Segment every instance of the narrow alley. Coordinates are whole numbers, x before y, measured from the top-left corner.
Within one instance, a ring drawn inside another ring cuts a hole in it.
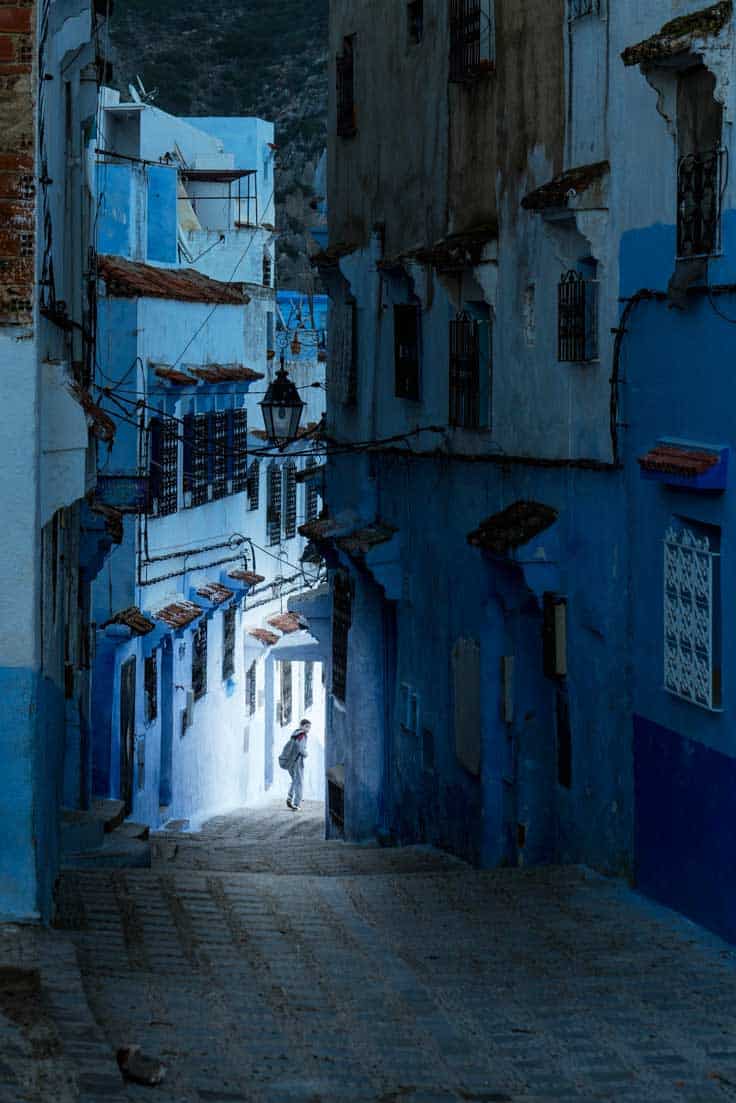
[[[577,867],[477,872],[459,860],[426,848],[382,849],[321,840],[322,807],[314,802],[297,817],[281,805],[213,819],[197,834],[155,834],[151,870],[66,873],[61,881],[60,926],[48,939],[74,941],[89,1006],[109,1046],[108,1068],[100,1058],[103,1049],[80,1018],[77,1041],[79,1098],[86,1103],[150,1099],[165,1103],[448,1103],[452,1100],[543,1101],[614,1099],[691,1103],[736,1097],[736,952],[715,937],[621,886]],[[113,1051],[133,1043],[168,1068],[163,1084],[154,1089],[117,1082]],[[6,1084],[0,1100],[63,1099],[63,1095],[21,1094]]]

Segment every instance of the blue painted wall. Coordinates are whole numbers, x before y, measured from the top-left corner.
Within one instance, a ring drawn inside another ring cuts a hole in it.
[[[733,727],[736,633],[730,611],[736,601],[736,577],[733,567],[736,509],[732,484],[722,492],[695,490],[641,478],[637,459],[664,437],[679,438],[715,448],[736,445],[732,411],[736,388],[733,371],[736,349],[736,317],[736,291],[715,295],[695,286],[681,310],[661,301],[639,303],[630,315],[622,347],[622,414],[628,505],[627,531],[630,544],[631,653],[633,725],[636,777],[636,880],[642,890],[730,938],[736,938],[736,886],[731,875],[736,857],[733,792],[736,769],[736,734]],[[663,538],[670,523],[680,520],[714,526],[720,530],[720,600],[716,609],[722,649],[722,711],[710,711],[670,694],[664,688],[663,597]],[[621,288],[624,296],[641,289],[665,291],[675,265],[675,226],[657,226],[626,234],[621,241]],[[708,284],[730,284],[736,277],[736,223],[733,210],[724,213],[722,255],[709,261]]]
[[[634,719],[636,809],[636,870],[638,887],[661,902],[686,914],[725,937],[736,942],[736,914],[733,872],[736,864],[736,759],[636,715]]]
[[[585,862],[604,871],[628,873],[633,849],[632,751],[628,718],[623,479],[620,473],[504,468],[498,465],[383,456],[373,459],[373,479],[360,476],[355,457],[332,458],[328,494],[333,517],[354,500],[357,486],[364,501],[374,497],[381,520],[399,529],[401,594],[389,604],[379,587],[360,580],[365,569],[352,565],[357,581],[348,670],[349,711],[332,704],[328,750],[331,762],[346,763],[346,820],[359,837],[369,833],[382,799],[387,812],[384,828],[404,842],[421,840],[439,845],[483,865]],[[530,578],[518,565],[495,559],[467,545],[467,534],[487,517],[523,497],[537,499],[559,509],[558,533],[548,539],[548,551],[559,559],[548,577],[568,599],[568,678],[560,683],[543,675],[540,597],[530,589]],[[459,637],[480,640],[482,688],[481,776],[470,775],[455,754],[452,647]],[[381,719],[382,673],[374,668],[386,645],[378,608],[391,604],[396,609],[396,682],[414,685],[419,697],[419,737],[403,730],[390,701],[385,724]],[[572,788],[558,785],[555,706],[558,687],[569,697],[572,732]],[[515,656],[514,720],[508,725],[501,716],[500,658],[506,654]],[[426,726],[433,734],[434,764],[424,762],[420,730]],[[365,780],[384,787],[369,809],[363,794]],[[384,748],[389,766],[390,785],[381,766]],[[352,758],[359,762],[350,790]],[[374,608],[365,606],[371,592]]]
[[[131,255],[132,231],[133,170],[129,164],[97,164],[97,194],[99,198],[99,209],[97,217],[97,248],[100,253],[121,255],[127,257]]]
[[[175,264],[177,260],[177,173],[175,169],[155,166],[147,166],[147,260],[168,264]]]
[[[61,799],[60,785],[63,771],[64,702],[61,693],[35,671],[21,668],[0,668],[0,696],[3,702],[3,723],[0,727],[0,757],[3,763],[4,784],[0,793],[0,834],[4,842],[0,852],[0,899],[2,903],[1,919],[25,919],[35,915],[45,920],[49,918],[53,886],[58,867],[58,835],[57,812]]]

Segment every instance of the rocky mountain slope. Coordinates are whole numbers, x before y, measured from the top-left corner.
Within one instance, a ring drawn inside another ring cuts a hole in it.
[[[123,91],[139,75],[149,93],[155,91],[155,105],[179,115],[257,115],[276,122],[277,162],[277,219],[280,232],[278,277],[280,286],[311,289],[314,279],[306,256],[305,229],[315,217],[309,203],[314,197],[314,173],[326,141],[328,0],[231,0],[221,7],[198,0],[115,0],[110,30],[116,85]]]

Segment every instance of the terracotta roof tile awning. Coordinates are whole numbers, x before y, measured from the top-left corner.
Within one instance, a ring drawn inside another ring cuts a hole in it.
[[[542,503],[521,500],[514,503],[506,509],[482,522],[478,529],[468,535],[468,543],[498,555],[504,555],[513,549],[524,545],[547,529],[557,520],[558,511]]]
[[[146,635],[155,629],[155,624],[136,606],[131,606],[117,613],[107,621],[99,626],[104,629],[111,625],[118,625],[127,627],[132,631],[134,635],[142,636]]]
[[[265,580],[265,576],[263,576],[254,572],[242,569],[233,569],[228,572],[228,577],[236,581],[242,582],[250,586],[254,586],[259,584]]]
[[[299,483],[304,483],[322,477],[326,471],[326,464],[318,464],[313,466],[304,468],[297,472],[295,480]]]
[[[154,613],[155,617],[163,621],[170,627],[176,629],[183,629],[204,614],[204,610],[198,605],[185,599],[179,599]]]
[[[288,634],[295,632],[304,627],[302,619],[296,613],[283,613],[268,618],[268,624],[284,634]]]
[[[199,379],[207,383],[238,382],[251,382],[263,379],[265,375],[241,364],[212,364],[197,366],[185,365],[186,370]]]
[[[178,369],[161,364],[154,365],[154,373],[158,378],[177,386],[197,386],[198,380],[192,376]]]
[[[347,535],[337,538],[335,542],[340,549],[353,556],[357,555],[361,556],[366,554],[374,547],[390,541],[398,530],[394,527],[377,522],[371,525],[366,526]]]
[[[234,591],[219,583],[215,582],[209,582],[197,588],[196,592],[198,596],[202,597],[214,604],[219,605],[230,599],[234,595]]]
[[[308,539],[317,542],[330,540],[340,532],[342,527],[333,518],[327,517],[322,517],[306,522],[298,527],[298,533]]]
[[[689,50],[694,40],[719,34],[731,17],[733,8],[732,0],[722,0],[720,2],[692,13],[680,16],[667,23],[656,33],[639,43],[629,47],[622,52],[621,57],[626,66],[662,61]]]
[[[716,453],[667,444],[659,444],[637,460],[642,470],[675,475],[688,478],[694,478],[703,474],[719,463],[721,457]]]
[[[116,507],[110,506],[94,498],[88,499],[90,511],[104,518],[105,528],[113,543],[118,544],[122,543],[124,532],[124,519],[122,511]]]
[[[573,191],[579,195],[602,180],[611,171],[608,160],[595,163],[567,170],[550,181],[527,194],[521,201],[521,205],[525,210],[538,211],[567,206],[569,193]]]
[[[192,269],[159,268],[109,255],[99,255],[98,260],[98,276],[105,281],[108,296],[119,298],[159,298],[190,302],[210,303],[224,305],[242,305],[248,301],[240,284],[230,284],[214,280]]]
[[[256,639],[265,646],[272,646],[277,643],[280,637],[275,633],[267,631],[269,630],[258,628],[248,629],[248,635]]]

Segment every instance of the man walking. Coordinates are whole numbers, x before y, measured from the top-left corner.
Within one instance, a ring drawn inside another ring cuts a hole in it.
[[[306,719],[302,719],[298,728],[292,735],[290,742],[284,752],[287,763],[286,767],[291,777],[291,783],[286,803],[289,808],[295,811],[299,810],[302,800],[304,769],[304,760],[307,755],[307,747],[308,735],[311,728],[311,722]]]

